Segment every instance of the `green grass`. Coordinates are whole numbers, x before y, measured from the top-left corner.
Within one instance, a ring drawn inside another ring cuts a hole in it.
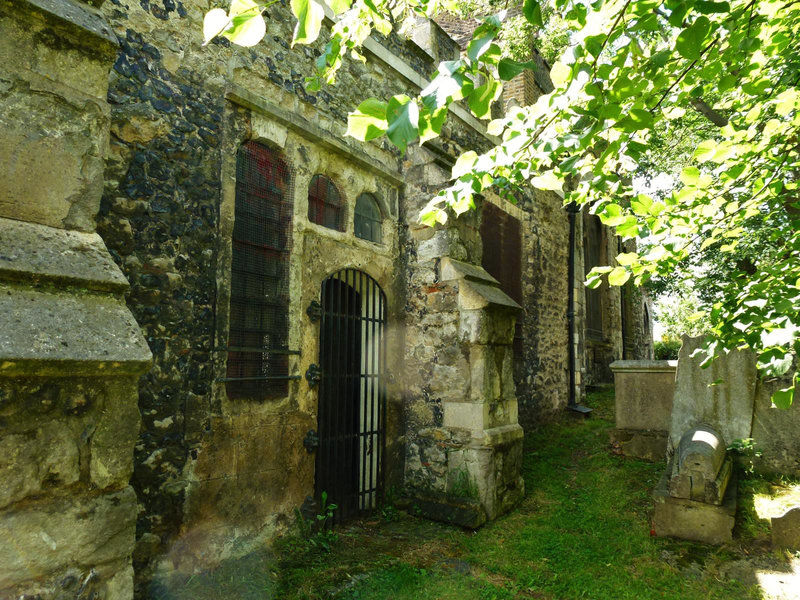
[[[214,573],[206,576],[200,589],[196,578],[190,595],[177,594],[176,598],[210,599],[249,598],[373,600],[485,600],[590,598],[594,600],[697,599],[759,599],[759,590],[720,575],[722,565],[755,552],[765,552],[763,531],[755,523],[745,498],[737,543],[720,547],[650,537],[651,492],[664,466],[615,456],[608,445],[608,430],[613,424],[613,390],[605,390],[586,399],[595,410],[589,420],[567,415],[527,435],[523,468],[527,495],[517,510],[475,532],[438,524],[393,511],[391,520],[376,518],[340,529],[337,542],[328,553],[293,535],[276,543],[270,578],[272,588],[261,596],[217,592]],[[267,569],[251,573],[255,588],[264,584]],[[752,479],[745,481],[743,490],[761,488]]]

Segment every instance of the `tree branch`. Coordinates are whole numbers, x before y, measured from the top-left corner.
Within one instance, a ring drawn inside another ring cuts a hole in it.
[[[690,103],[693,109],[700,114],[705,117],[715,125],[719,127],[723,127],[727,125],[729,121],[726,117],[718,112],[710,106],[701,98],[691,98]]]

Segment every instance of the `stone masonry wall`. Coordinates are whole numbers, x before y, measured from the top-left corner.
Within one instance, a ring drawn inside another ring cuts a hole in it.
[[[291,382],[287,398],[267,402],[229,401],[218,379],[224,376],[228,294],[236,148],[250,138],[280,150],[295,173],[293,250],[291,260],[290,346],[302,352],[290,362],[290,374],[302,376],[311,363],[318,362],[317,331],[304,313],[309,301],[318,297],[322,278],[343,267],[357,267],[373,276],[388,296],[391,352],[402,350],[402,309],[406,292],[399,254],[402,171],[399,154],[383,139],[364,146],[344,137],[347,112],[368,96],[386,97],[411,89],[435,68],[433,59],[424,49],[395,37],[379,40],[384,47],[371,51],[367,65],[348,60],[335,87],[311,94],[304,87],[327,34],[315,46],[290,48],[292,21],[286,4],[267,9],[268,36],[252,50],[233,47],[221,39],[202,49],[201,25],[206,3],[109,0],[103,8],[122,46],[112,72],[109,93],[112,135],[98,228],[132,285],[127,301],[144,330],[154,355],[154,370],[142,379],[139,400],[143,423],[137,446],[133,482],[139,501],[135,563],[140,597],[156,594],[171,569],[190,571],[243,552],[285,528],[294,512],[313,491],[314,457],[301,445],[306,432],[316,426],[316,393],[304,379]],[[316,226],[305,219],[307,182],[315,172],[331,175],[347,204],[347,230],[341,234]],[[386,241],[380,248],[353,237],[352,210],[356,196],[367,190],[383,201]],[[400,376],[390,388],[386,485],[402,486],[404,428]],[[474,147],[475,133],[463,124],[449,126],[443,144],[451,156],[457,148]],[[401,356],[390,356],[392,365],[401,365]],[[443,51],[454,52],[442,39]]]
[[[103,163],[109,140],[108,76],[118,45],[106,22],[93,6],[69,0],[0,1],[0,128],[0,163],[4,175],[0,181],[0,541],[0,598],[131,600],[133,593],[132,553],[135,539],[136,495],[129,482],[133,466],[133,450],[140,422],[136,401],[138,377],[149,367],[150,352],[123,298],[128,284],[94,228],[103,185]]]

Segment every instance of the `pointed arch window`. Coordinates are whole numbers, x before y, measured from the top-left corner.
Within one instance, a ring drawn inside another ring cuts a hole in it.
[[[365,193],[359,196],[356,202],[354,218],[354,229],[356,237],[377,243],[382,243],[382,218],[380,208],[375,198],[370,194]]]
[[[344,231],[344,206],[339,192],[332,180],[324,175],[318,174],[313,177],[309,186],[308,201],[308,217],[311,222],[339,231]]]

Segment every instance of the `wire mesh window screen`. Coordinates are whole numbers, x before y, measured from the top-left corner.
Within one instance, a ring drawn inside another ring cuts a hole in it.
[[[594,215],[588,215],[584,220],[584,263],[586,276],[595,266],[601,266],[605,264],[603,249],[603,232],[600,218]],[[601,341],[604,337],[602,311],[602,298],[603,290],[599,288],[594,289],[586,288],[585,294],[586,306],[586,325],[587,339]]]
[[[521,225],[519,220],[488,201],[483,203],[482,218],[480,232],[483,243],[482,267],[500,283],[500,288],[517,303],[522,304],[521,257]],[[515,330],[514,346],[515,352],[521,352],[523,348],[521,319],[518,318]]]
[[[382,242],[382,221],[381,212],[377,202],[374,197],[369,194],[363,194],[358,197],[356,202],[354,218],[354,225],[355,235],[359,238],[378,243]]]
[[[288,166],[277,153],[256,142],[248,142],[241,146],[237,155],[235,214],[232,249],[232,262],[227,371],[227,391],[230,398],[264,399],[285,396],[288,391],[288,261],[291,243],[293,205],[292,200],[292,176]]]
[[[308,218],[312,222],[334,230],[344,231],[344,207],[338,190],[332,180],[325,176],[318,174],[313,177],[309,186],[308,203]]]

